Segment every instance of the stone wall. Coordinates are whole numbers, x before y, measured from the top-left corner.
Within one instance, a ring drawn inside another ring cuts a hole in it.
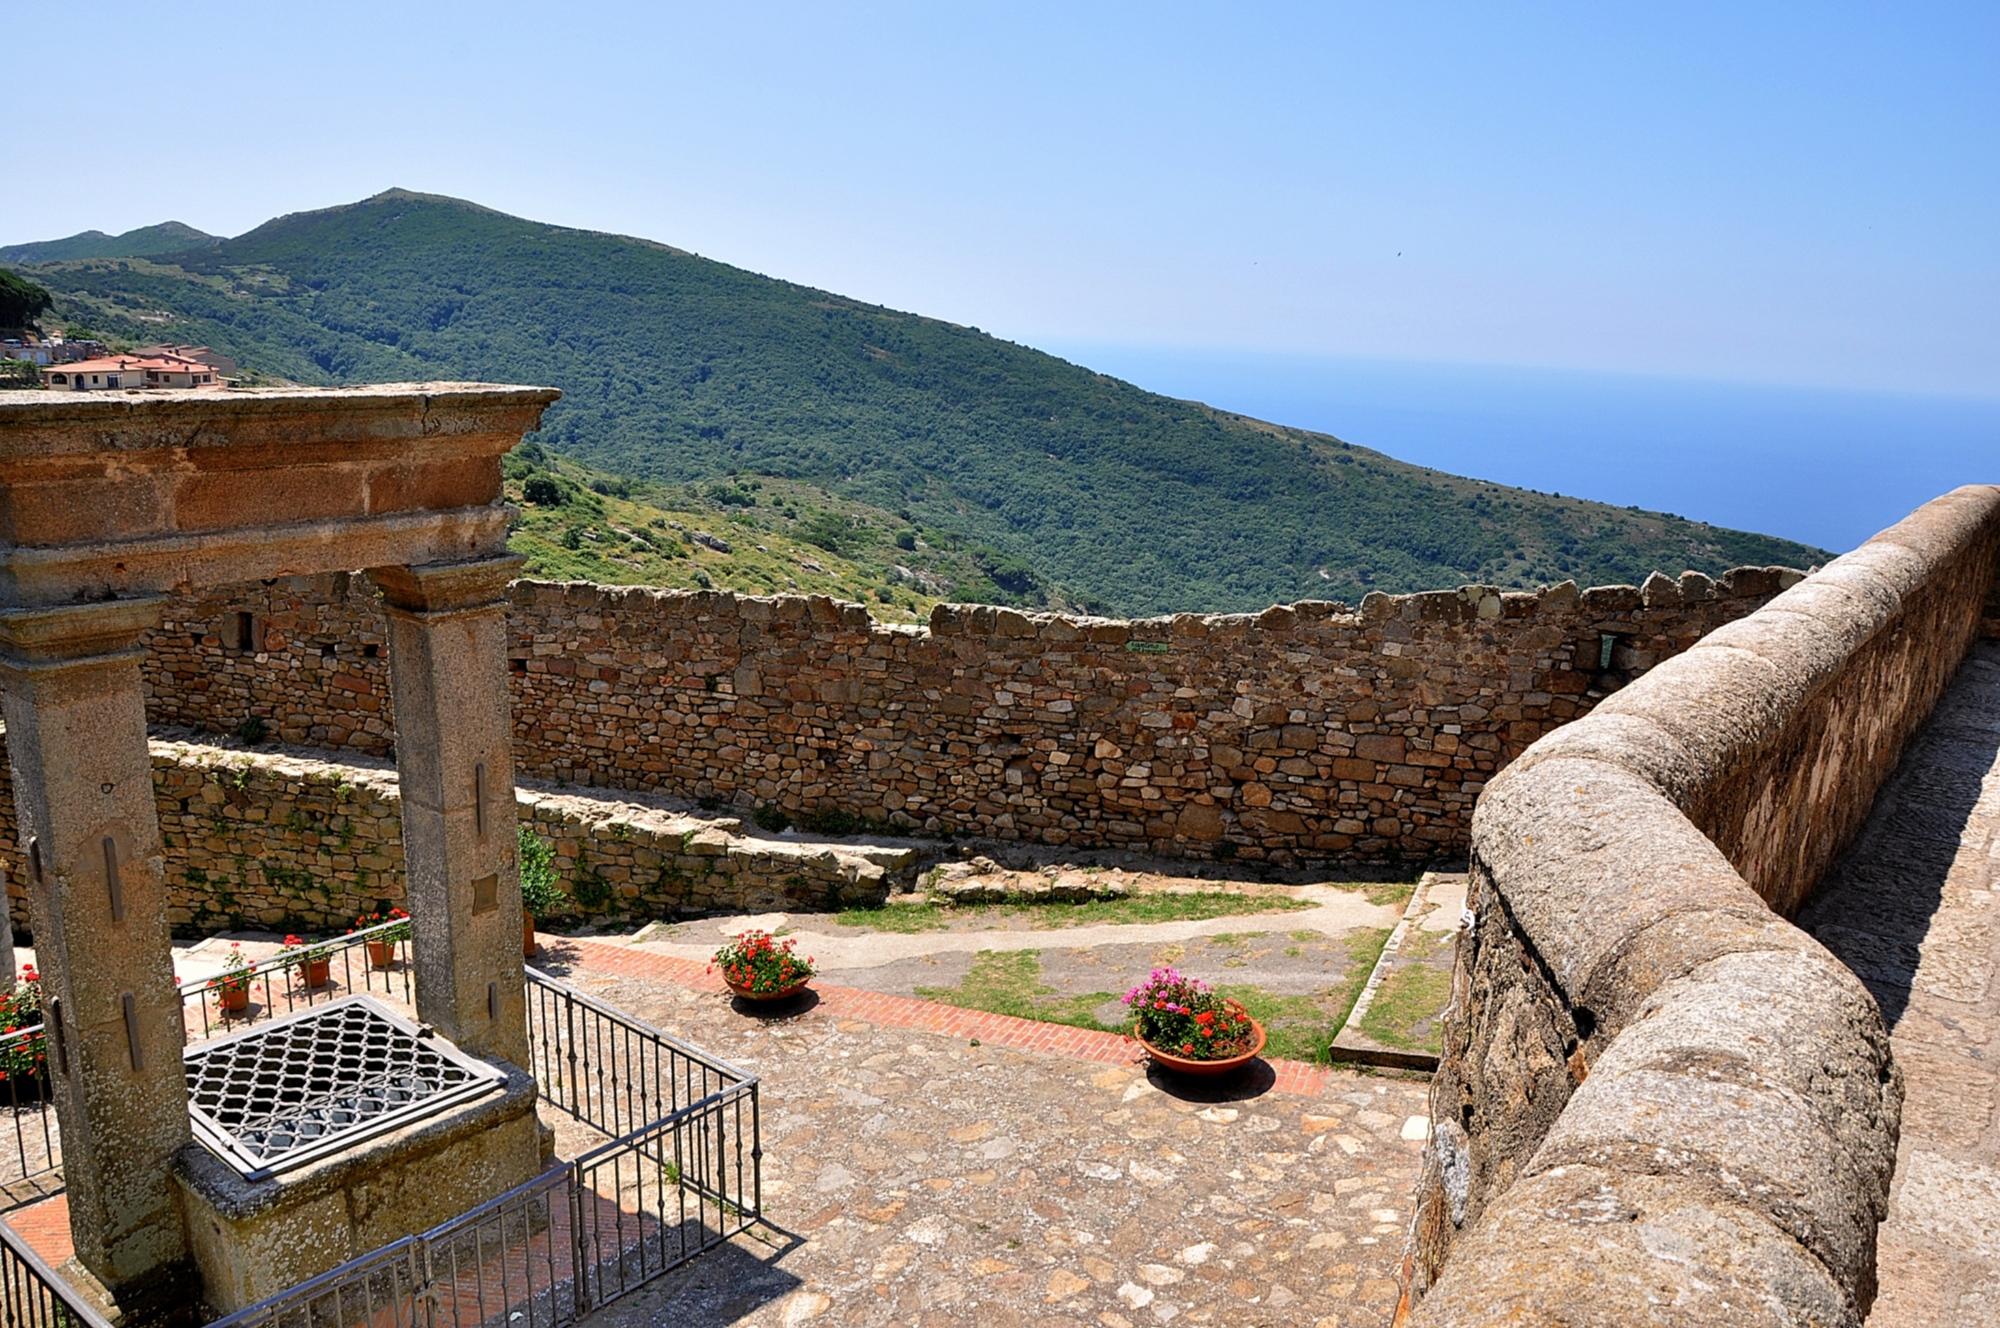
[[[1786,920],[1854,833],[1908,737],[1931,710],[1981,626],[2000,555],[2000,488],[1973,486],[1949,494],[1607,700],[1589,718],[1537,742],[1488,788],[1473,820],[1470,932],[1461,939],[1408,1266],[1416,1324],[1860,1324],[1874,1298],[1874,1232],[1887,1204],[1902,1092],[1878,1006],[1850,971]]]
[[[360,913],[406,902],[399,792],[394,769],[154,739],[152,761],[169,887],[169,922],[182,935],[244,927],[321,932],[344,930]],[[878,902],[915,861],[910,851],[837,847],[744,835],[734,820],[688,816],[635,803],[518,788],[519,811],[555,849],[557,869],[574,902],[566,919],[657,918],[686,913],[829,907]],[[13,926],[24,933],[29,926],[10,777],[0,759],[0,863],[6,870]]]
[[[926,631],[878,624],[859,606],[817,597],[758,597],[516,582],[511,613],[517,768],[524,777],[665,793],[743,809],[768,808],[822,829],[868,825],[1201,857],[1419,862],[1464,854],[1474,799],[1499,768],[1543,734],[1586,713],[1601,697],[1760,605],[1802,573],[1746,567],[1714,581],[1698,573],[1631,586],[1507,593],[1485,586],[1405,596],[1371,595],[1357,609],[1313,601],[1251,615],[1184,615],[1143,621],[1081,620],[986,607],[939,606]],[[394,743],[382,623],[363,578],[292,579],[173,602],[150,644],[151,720],[230,732],[252,717],[287,742],[381,754]]]

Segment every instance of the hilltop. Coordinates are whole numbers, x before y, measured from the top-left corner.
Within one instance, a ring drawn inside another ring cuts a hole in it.
[[[264,373],[311,384],[450,378],[542,383],[564,389],[537,440],[550,451],[654,486],[795,484],[872,513],[871,527],[906,526],[936,548],[977,549],[992,596],[1022,603],[1060,602],[1122,613],[1256,609],[1273,602],[1479,583],[1637,582],[1649,572],[1824,560],[1824,550],[1667,516],[1500,486],[1415,467],[1335,438],[1174,400],[973,329],[758,275],[651,241],[544,225],[463,202],[394,190],[353,205],[281,217],[232,240],[194,235],[182,250],[62,257],[41,245],[37,261],[10,260],[57,295],[56,319],[108,337],[205,343]]]
[[[142,257],[188,250],[221,243],[222,239],[175,220],[113,236],[99,230],[89,230],[62,239],[0,247],[0,263],[29,264],[97,258]]]

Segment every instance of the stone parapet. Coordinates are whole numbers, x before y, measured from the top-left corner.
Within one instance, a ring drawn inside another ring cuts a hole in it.
[[[819,597],[770,597],[516,581],[508,610],[516,767],[523,776],[764,809],[816,827],[863,825],[1205,858],[1426,862],[1464,854],[1474,800],[1490,778],[1532,742],[1801,578],[1795,570],[1742,567],[1720,578],[1652,576],[1645,585],[1507,593],[1488,585],[1410,595],[1369,594],[1358,607],[1310,601],[1244,615],[1185,614],[1137,621],[1078,618],[988,606],[938,605],[926,629],[878,624],[862,606]],[[251,717],[283,741],[381,754],[395,742],[381,607],[360,577],[295,578],[170,602],[147,664],[153,722],[232,732]]]
[[[394,771],[379,764],[346,764],[294,754],[232,750],[186,741],[154,739],[150,748],[168,888],[167,921],[183,935],[246,927],[309,932],[344,931],[361,912],[407,904],[398,780]],[[567,921],[670,917],[683,913],[816,909],[877,902],[913,874],[915,852],[744,835],[733,819],[690,815],[637,803],[549,790],[517,789],[519,812],[555,850],[557,870],[576,903]],[[0,759],[0,863],[4,863],[14,927],[28,931],[25,889],[8,768]]]
[[[1906,740],[1932,709],[1981,626],[2000,555],[2000,488],[1972,485],[1947,495],[1611,697],[1588,718],[1537,742],[1490,785],[1472,821],[1470,931],[1462,936],[1407,1269],[1415,1324],[1860,1324],[1875,1296],[1874,1232],[1886,1209],[1900,1119],[1901,1081],[1877,1004],[1850,970],[1786,921],[1854,833]]]

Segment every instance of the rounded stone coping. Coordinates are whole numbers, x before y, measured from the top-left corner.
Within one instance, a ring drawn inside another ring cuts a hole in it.
[[[1503,905],[1485,916],[1512,928],[1574,1017],[1580,1039],[1574,1092],[1532,1154],[1459,1240],[1414,1322],[1433,1326],[1546,1320],[1582,1324],[1652,1321],[1664,1298],[1686,1323],[1860,1323],[1875,1294],[1874,1230],[1886,1210],[1900,1120],[1902,1088],[1878,1005],[1855,976],[1815,941],[1780,918],[1684,811],[1719,783],[1773,757],[1861,653],[1900,634],[1910,613],[1942,595],[1965,627],[1959,655],[1977,630],[2000,545],[2000,486],[1965,486],[1935,501],[1756,611],[1660,665],[1579,721],[1537,742],[1489,785],[1472,818],[1474,869]],[[1890,728],[1906,736],[1923,715],[1900,714]],[[1828,803],[1840,792],[1872,796],[1872,787],[1812,791]],[[1839,779],[1868,781],[1868,768],[1840,768]],[[1920,688],[1909,692],[1912,709],[1933,699]]]

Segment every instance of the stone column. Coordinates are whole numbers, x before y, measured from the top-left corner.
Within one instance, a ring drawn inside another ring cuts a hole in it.
[[[413,923],[419,1016],[464,1050],[528,1066],[509,686],[506,671],[506,588],[523,560],[505,556],[472,562],[375,569],[369,573],[385,594],[408,890]]]
[[[184,1028],[172,971],[164,868],[145,724],[138,638],[159,620],[161,600],[150,598],[0,612],[0,677],[27,893],[50,1030],[47,1046],[61,1136],[70,1225],[78,1257],[129,1313],[143,1320],[190,1275],[179,1204],[170,1177],[172,1156],[191,1137],[182,1064]]]

